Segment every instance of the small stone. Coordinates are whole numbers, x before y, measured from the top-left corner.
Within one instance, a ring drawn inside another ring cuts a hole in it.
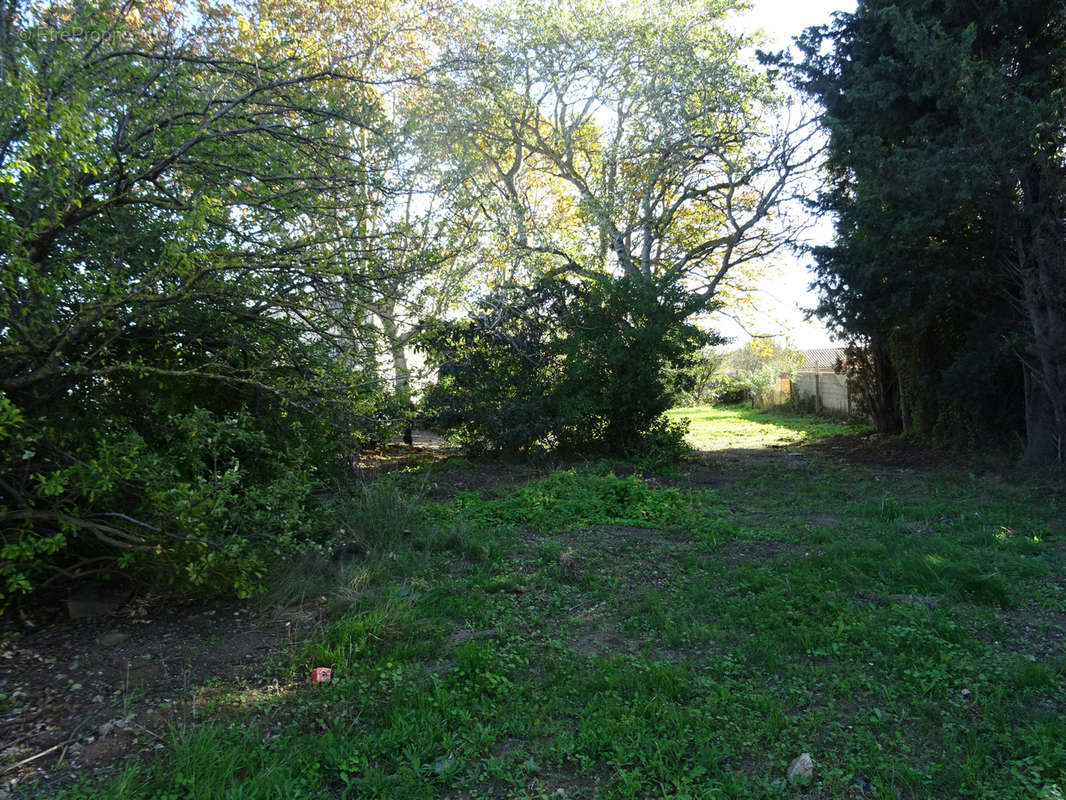
[[[101,635],[97,640],[97,644],[103,647],[114,647],[120,645],[129,638],[129,634],[119,631],[110,631]]]
[[[813,774],[814,766],[812,756],[808,753],[803,753],[791,762],[787,770],[786,775],[788,782],[797,785],[807,785],[813,778]]]

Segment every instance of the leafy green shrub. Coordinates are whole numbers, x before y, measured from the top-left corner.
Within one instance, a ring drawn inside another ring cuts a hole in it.
[[[31,420],[0,394],[0,469],[5,474],[0,510],[0,599],[26,593],[55,581],[89,575],[126,575],[134,579],[207,594],[232,592],[245,597],[256,591],[268,569],[278,558],[310,549],[339,535],[332,513],[319,498],[342,467],[345,444],[333,427],[280,407],[255,415],[243,404],[231,410],[195,407],[179,412],[171,395],[142,410],[143,420],[119,414],[108,391],[96,396],[99,417],[81,416],[77,425],[60,426],[50,414]]]
[[[745,383],[739,379],[731,376],[720,375],[713,379],[709,387],[708,398],[712,404],[721,405],[732,405],[746,401],[749,397],[748,389]]]
[[[472,453],[496,452],[511,455],[543,448],[553,431],[560,423],[560,410],[552,395],[552,382],[545,365],[549,362],[550,322],[533,307],[524,315],[512,312],[492,321],[487,315],[467,323],[437,323],[424,337],[421,344],[438,369],[438,380],[427,392],[423,401],[423,412],[430,426],[452,433]]]
[[[670,420],[665,417],[660,417],[651,425],[644,438],[642,450],[638,462],[651,469],[659,470],[674,464],[691,449],[686,441],[690,423],[689,419]]]
[[[364,303],[366,288],[386,271],[343,257],[326,218],[311,220],[309,208],[356,216],[366,208],[356,187],[381,180],[352,149],[352,132],[378,129],[379,112],[373,89],[356,89],[346,70],[322,70],[318,56],[293,50],[285,36],[241,37],[235,33],[262,12],[207,2],[191,17],[182,2],[143,18],[113,0],[44,6],[5,16],[4,63],[19,64],[0,86],[0,117],[9,136],[0,206],[0,602],[58,580],[120,572],[154,582],[166,581],[203,591],[253,592],[268,562],[331,534],[319,498],[342,476],[352,445],[375,436],[394,414],[380,385]],[[183,28],[182,36],[156,35],[173,24]]]
[[[691,388],[691,379],[668,369],[684,364],[713,337],[687,322],[698,303],[678,285],[605,277],[594,281],[542,280],[529,289],[486,298],[474,319],[438,325],[421,343],[438,372],[438,383],[425,395],[425,412],[438,427],[455,433],[466,446],[475,451],[521,456],[551,450],[576,452],[638,454],[666,430],[658,420],[671,405],[674,392]]]

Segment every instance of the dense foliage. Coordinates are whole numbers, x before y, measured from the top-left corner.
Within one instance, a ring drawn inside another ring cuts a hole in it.
[[[869,401],[882,430],[905,429],[953,440],[1026,431],[1030,461],[1061,460],[1066,400],[1066,271],[1066,123],[1063,103],[1066,19],[1062,4],[1015,0],[971,3],[869,0],[827,29],[811,29],[802,43],[805,59],[794,71],[799,83],[825,107],[830,185],[820,204],[839,219],[835,245],[816,251],[822,300],[819,311],[839,332],[866,346],[864,384],[878,395]]]
[[[312,208],[359,213],[358,187],[370,179],[349,148],[351,136],[375,124],[381,113],[374,93],[347,80],[306,40],[230,6],[132,6],[96,0],[72,5],[4,5],[0,118],[0,441],[0,596],[25,591],[55,578],[126,569],[176,581],[248,593],[276,554],[306,546],[323,525],[310,498],[348,448],[375,430],[383,403],[358,314],[359,288],[347,263],[334,258],[333,242],[306,223]]]
[[[692,387],[688,371],[667,369],[691,361],[694,352],[714,338],[688,321],[698,300],[676,286],[662,287],[624,277],[585,281],[546,279],[511,296],[493,296],[483,302],[480,314],[471,319],[438,325],[425,340],[426,348],[441,378],[427,395],[426,406],[438,426],[456,432],[470,448],[513,455],[548,450],[629,454],[681,439],[661,417],[672,404],[671,377]]]
[[[0,10],[0,599],[85,575],[115,573],[248,594],[278,556],[324,544],[342,528],[324,502],[350,479],[352,450],[394,432],[419,393],[409,349],[422,333],[442,372],[429,400],[439,419],[482,449],[521,452],[544,448],[628,453],[681,440],[659,417],[687,379],[672,371],[709,339],[690,324],[741,274],[787,243],[791,221],[778,211],[811,159],[810,126],[778,123],[784,101],[768,74],[741,55],[752,43],[728,24],[738,2],[651,3],[638,10],[613,0],[488,5],[395,0],[363,4],[277,0],[13,0]],[[474,324],[450,324],[489,294]]]

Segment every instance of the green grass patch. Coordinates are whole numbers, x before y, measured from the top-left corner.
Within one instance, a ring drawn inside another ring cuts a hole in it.
[[[737,448],[758,448],[772,445],[797,444],[837,435],[858,433],[869,430],[869,425],[861,422],[787,413],[775,410],[759,410],[740,405],[727,407],[701,406],[674,409],[666,413],[672,419],[687,419],[690,423],[688,443],[697,450],[717,450]]]
[[[731,480],[712,490],[682,490],[596,470],[558,472],[506,494],[465,493],[400,516],[389,511],[391,552],[351,566],[331,596],[334,620],[292,652],[292,686],[274,697],[238,696],[188,729],[175,730],[158,764],[131,769],[112,783],[72,789],[66,797],[163,798],[696,798],[852,797],[889,798],[1039,798],[1066,787],[1066,553],[1061,496],[990,477],[890,470],[765,458],[732,466]],[[838,423],[726,410],[720,440],[776,443],[781,436],[814,438],[850,429]],[[814,783],[806,789],[785,783],[786,766],[803,751],[815,758]],[[334,666],[335,682],[314,689],[301,683],[309,666]]]

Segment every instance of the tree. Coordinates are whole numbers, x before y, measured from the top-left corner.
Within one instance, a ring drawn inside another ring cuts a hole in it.
[[[816,252],[822,296],[820,311],[839,331],[869,345],[879,393],[899,384],[899,419],[885,415],[882,425],[950,435],[1008,430],[1026,420],[1028,461],[1061,459],[1066,331],[1063,327],[1066,232],[1064,228],[1064,129],[1062,87],[1066,15],[1061,5],[1023,1],[970,3],[862,2],[854,15],[841,15],[833,28],[809,30],[802,44],[804,62],[793,66],[795,80],[823,104],[830,135],[828,159],[831,184],[820,205],[838,217],[836,244]],[[890,412],[895,405],[881,397],[880,406]]]
[[[532,2],[484,10],[465,8],[470,30],[447,55],[457,65],[438,81],[434,118],[453,145],[456,158],[482,188],[476,203],[502,252],[487,255],[501,265],[494,285],[506,295],[516,284],[564,277],[578,281],[566,291],[612,298],[588,307],[613,318],[595,329],[615,336],[601,339],[560,316],[555,327],[571,334],[570,346],[597,367],[581,373],[588,389],[562,395],[603,398],[613,388],[615,406],[636,390],[625,379],[641,372],[648,408],[659,406],[669,394],[659,370],[676,361],[670,337],[694,315],[713,309],[728,276],[782,248],[790,230],[781,210],[795,179],[809,163],[806,127],[775,127],[771,119],[784,106],[765,75],[743,64],[740,53],[751,42],[728,32],[724,17],[737,5],[711,2],[656,3],[638,8],[608,0],[572,0],[561,5]],[[643,407],[602,414],[603,425],[589,423],[587,440],[616,436],[615,448],[629,449],[651,428]],[[593,340],[612,354],[606,361],[586,346]],[[473,329],[481,329],[483,315],[475,315]],[[622,297],[640,303],[627,311]],[[566,303],[548,304],[561,315]]]
[[[477,227],[466,207],[466,186],[460,181],[458,186],[442,172],[435,153],[422,147],[414,131],[398,133],[394,166],[390,173],[394,187],[373,210],[372,216],[361,221],[362,231],[374,246],[360,255],[375,262],[367,272],[375,276],[370,285],[373,294],[368,306],[377,320],[387,356],[391,363],[394,389],[407,403],[414,388],[407,353],[413,347],[427,320],[441,319],[461,299],[477,263],[471,256],[477,236]]]
[[[739,53],[752,42],[729,32],[722,21],[736,3],[687,2],[636,7],[604,0],[572,0],[561,5],[529,2],[475,16],[474,32],[459,44],[474,62],[447,86],[444,97],[462,98],[463,115],[449,131],[487,162],[496,189],[513,207],[512,239],[527,252],[552,256],[556,266],[578,274],[600,274],[611,268],[635,280],[683,284],[710,305],[724,277],[744,264],[767,257],[787,243],[788,228],[779,212],[797,173],[808,164],[807,127],[775,127],[771,118],[784,107],[764,74],[743,65]],[[559,210],[569,201],[574,218],[560,226]]]
[[[389,21],[367,9],[358,36],[325,38],[300,24],[302,11],[282,14],[279,6],[81,1],[46,5],[9,3],[0,8],[0,268],[0,396],[3,406],[0,502],[1,592],[26,590],[41,580],[136,565],[203,583],[222,579],[248,592],[263,568],[262,552],[294,548],[317,524],[308,501],[323,472],[356,437],[373,431],[380,391],[362,327],[363,275],[337,253],[361,246],[353,237],[340,249],[331,231],[306,224],[309,217],[361,202],[358,188],[377,181],[374,164],[357,161],[349,144],[356,135],[376,136],[382,113],[376,73],[359,71],[382,36]],[[319,3],[320,15],[351,20],[351,13]]]
[[[260,31],[234,51],[224,47],[232,28],[256,22],[209,8],[193,28],[182,12],[124,6],[107,3],[43,9],[39,18],[8,9],[5,26],[22,28],[6,40],[8,101],[5,105],[2,193],[5,282],[2,309],[6,335],[0,353],[7,367],[0,385],[4,392],[64,393],[74,364],[79,378],[153,369],[152,365],[123,357],[121,343],[133,336],[137,319],[186,302],[227,305],[234,319],[265,318],[282,311],[291,319],[323,312],[313,293],[331,288],[320,276],[330,270],[318,238],[293,236],[293,224],[306,211],[333,200],[335,188],[364,180],[346,145],[351,129],[372,126],[379,114],[373,93],[349,87],[342,70],[321,67],[294,42]],[[236,366],[214,358],[220,369],[200,364],[204,375],[238,382],[247,379]]]

